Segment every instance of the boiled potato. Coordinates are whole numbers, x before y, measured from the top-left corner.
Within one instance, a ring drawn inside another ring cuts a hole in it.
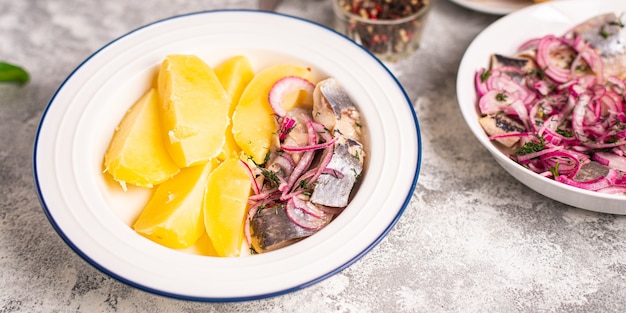
[[[186,167],[206,162],[215,157],[220,153],[225,140],[224,134],[230,122],[229,115],[230,98],[222,86],[213,69],[198,57],[194,55],[168,55],[162,63],[158,76],[158,91],[162,98],[161,114],[165,138],[166,148],[175,162],[180,167]]]
[[[235,108],[243,91],[253,77],[254,73],[251,63],[245,56],[235,56],[221,63],[214,68],[215,72],[231,100],[229,108],[229,118],[231,118]],[[240,149],[235,140],[232,133],[232,124],[230,123],[225,132],[225,141],[219,156],[220,160],[224,160],[240,153]]]
[[[116,129],[104,157],[104,172],[107,172],[126,189],[126,183],[142,187],[151,187],[167,180],[178,172],[179,168],[171,158],[163,143],[158,111],[159,98],[155,89],[151,88],[132,106],[123,118]]]
[[[134,224],[133,229],[140,234],[155,242],[171,248],[187,248],[194,244],[204,232],[203,208],[202,204],[209,175],[218,164],[215,160],[203,164],[184,168],[174,177],[158,186],[147,204]]]
[[[277,126],[275,120],[276,118],[274,112],[269,103],[268,98],[269,91],[276,82],[281,79],[288,76],[296,76],[311,80],[312,75],[309,69],[287,64],[278,64],[267,68],[255,75],[243,92],[236,107],[232,117],[232,130],[235,140],[244,153],[250,156],[256,163],[260,164],[264,163],[264,159],[277,135]],[[297,97],[293,97],[293,101],[297,100]],[[285,104],[291,106],[294,104]]]

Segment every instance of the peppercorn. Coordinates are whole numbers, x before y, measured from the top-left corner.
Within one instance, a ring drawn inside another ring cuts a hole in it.
[[[422,21],[416,20],[410,20],[405,23],[395,24],[384,24],[379,22],[399,20],[417,13],[424,9],[430,0],[335,0],[339,6],[347,12],[351,13],[360,18],[373,21],[375,23],[367,24],[357,19],[359,18],[350,18],[344,26],[348,36],[352,38],[364,47],[375,54],[401,53],[408,49],[414,35],[422,25]]]

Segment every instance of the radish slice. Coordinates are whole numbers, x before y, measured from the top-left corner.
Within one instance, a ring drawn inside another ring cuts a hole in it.
[[[283,106],[283,100],[286,94],[292,91],[304,90],[311,94],[313,93],[315,86],[313,83],[303,78],[296,76],[287,76],[283,78],[276,81],[270,90],[268,97],[269,102],[272,108],[277,115],[281,117],[285,116],[286,112]]]

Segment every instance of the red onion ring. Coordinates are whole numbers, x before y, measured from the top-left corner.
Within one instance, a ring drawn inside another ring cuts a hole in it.
[[[274,111],[278,116],[282,117],[286,115],[286,111],[283,107],[283,100],[286,94],[290,92],[300,90],[304,90],[311,94],[313,93],[315,86],[313,83],[301,77],[295,76],[287,76],[276,81],[269,91],[268,98],[270,105]]]

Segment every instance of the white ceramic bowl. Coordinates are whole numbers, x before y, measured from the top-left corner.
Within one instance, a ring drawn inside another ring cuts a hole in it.
[[[154,293],[171,297],[203,301],[232,301],[256,299],[283,294],[308,286],[344,269],[365,254],[387,234],[406,208],[416,184],[421,158],[421,149],[419,125],[411,103],[400,84],[383,64],[362,48],[338,33],[309,21],[274,13],[240,10],[202,12],[169,18],[137,29],[109,43],[84,61],[62,84],[48,105],[37,132],[34,155],[34,175],[42,206],[54,228],[70,247],[96,268],[125,283]],[[359,106],[369,134],[367,163],[362,183],[350,204],[340,216],[318,233],[296,244],[270,253],[238,258],[216,258],[172,250],[152,242],[135,233],[129,226],[146,199],[146,193],[135,190],[125,193],[102,175],[103,156],[114,129],[127,109],[146,91],[164,57],[172,53],[196,54],[212,66],[237,54],[247,55],[256,71],[274,63],[286,62],[311,67],[315,80],[332,75],[341,82]]]
[[[461,112],[471,131],[485,148],[491,153],[493,157],[504,169],[521,182],[536,191],[548,197],[572,206],[593,211],[616,214],[626,214],[626,196],[620,195],[603,194],[569,186],[541,176],[526,169],[509,158],[490,141],[478,122],[479,116],[474,81],[474,76],[477,70],[482,67],[488,67],[490,55],[494,53],[509,55],[514,53],[519,45],[529,39],[549,34],[561,35],[570,28],[591,17],[608,12],[626,12],[626,2],[610,0],[569,0],[563,1],[549,2],[533,6],[517,11],[498,20],[479,34],[469,46],[463,57],[459,68],[457,80],[457,96]]]
[[[524,8],[534,4],[531,0],[523,0],[519,1],[513,0],[491,0],[487,1],[465,0],[450,0],[453,2],[468,9],[490,14],[497,15],[504,15]]]

